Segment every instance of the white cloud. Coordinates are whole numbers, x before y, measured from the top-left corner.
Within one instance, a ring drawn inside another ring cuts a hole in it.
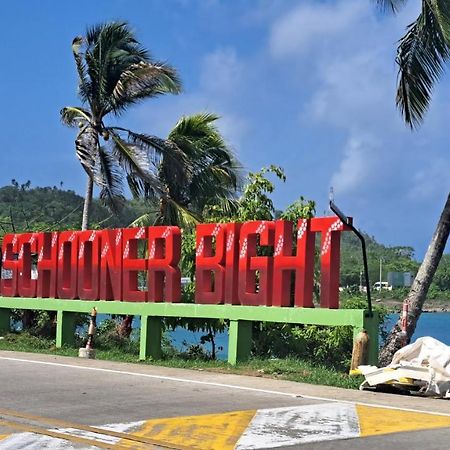
[[[367,135],[359,135],[349,139],[344,148],[344,155],[337,170],[333,175],[331,181],[331,185],[337,195],[342,195],[355,193],[355,190],[368,181],[378,180],[380,162],[377,157],[380,147],[380,141],[373,136]]]
[[[450,175],[450,161],[441,157],[428,159],[422,168],[418,169],[413,176],[411,182],[411,187],[409,191],[409,199],[413,201],[421,201],[419,202],[433,201],[441,197],[443,188],[448,190]]]
[[[201,79],[201,86],[210,93],[215,95],[232,94],[234,90],[238,88],[241,81],[243,66],[239,60],[234,49],[230,48],[225,48],[216,51],[205,56],[202,64]]]
[[[331,4],[326,4],[315,2],[307,2],[293,9],[276,21],[273,25],[270,40],[270,49],[273,56],[280,57],[288,57],[294,55],[311,55],[317,47],[325,46],[336,37],[340,38],[353,32],[353,27],[360,21],[368,16],[368,9],[366,3],[360,0],[349,0]]]
[[[339,0],[335,2],[303,2],[285,13],[273,22],[269,40],[269,50],[274,62],[292,73],[293,85],[297,95],[304,100],[299,110],[299,124],[317,132],[342,137],[333,141],[345,143],[317,155],[317,164],[330,172],[330,185],[334,186],[338,201],[361,216],[372,228],[369,232],[384,234],[389,231],[371,219],[377,211],[394,223],[391,230],[399,229],[404,220],[411,219],[420,210],[432,220],[436,209],[431,205],[449,188],[450,154],[438,150],[445,128],[441,121],[450,114],[449,104],[442,98],[448,98],[448,88],[440,87],[438,100],[433,103],[422,130],[413,134],[405,127],[395,106],[395,89],[397,69],[394,61],[397,41],[404,34],[405,26],[415,19],[420,2],[408,2],[408,7],[398,16],[382,17],[374,12],[374,6],[370,1],[350,0]],[[339,157],[330,157],[331,152]]]

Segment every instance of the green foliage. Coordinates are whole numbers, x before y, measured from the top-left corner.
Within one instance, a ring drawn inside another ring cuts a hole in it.
[[[299,218],[310,218],[314,217],[315,213],[315,202],[310,200],[306,200],[302,195],[300,198],[290,205],[289,205],[285,211],[280,214],[280,219],[291,221],[295,223],[297,222]]]
[[[283,182],[287,179],[283,170],[280,166],[270,165],[272,166],[262,168],[259,172],[249,173],[247,182],[243,190],[243,194],[239,200],[237,215],[237,220],[243,222],[254,220],[272,220],[275,209],[272,200],[269,195],[274,192],[275,186],[266,176],[267,173],[270,173]]]
[[[138,337],[133,335],[129,337],[121,335],[120,331],[121,317],[115,316],[101,322],[97,328],[94,340],[94,347],[103,350],[118,349],[127,353],[138,355],[139,353],[139,342]],[[138,331],[137,329],[134,333]]]
[[[419,264],[414,258],[414,250],[410,247],[387,247],[381,244],[377,243],[375,239],[367,234],[363,233],[366,243],[369,273],[369,278],[372,284],[379,279],[380,258],[382,262],[382,279],[386,281],[388,272],[410,272],[414,274],[418,271]],[[340,284],[344,287],[359,287],[360,281],[364,282],[362,253],[359,239],[352,232],[347,232],[341,234],[341,277]]]
[[[265,333],[259,333],[257,339],[254,339],[252,353],[257,357],[272,357],[280,358],[293,357],[316,364],[334,368],[341,371],[348,370],[353,344],[353,332],[352,327],[327,327],[315,325],[302,325],[296,326],[285,324],[259,324],[260,330]],[[350,299],[343,303],[342,308],[349,309],[365,309],[367,306],[366,299],[356,297]],[[383,339],[386,333],[384,326],[387,310],[381,305],[375,305],[374,310],[380,315],[380,331]]]
[[[141,46],[130,26],[125,22],[114,21],[97,25],[86,30],[85,36],[76,36],[72,42],[72,51],[78,76],[78,94],[83,106],[66,106],[60,112],[62,122],[69,127],[78,128],[75,144],[76,154],[89,179],[100,188],[100,197],[110,208],[113,213],[118,213],[124,201],[123,183],[125,179],[133,194],[142,189],[144,183],[152,190],[162,188],[155,174],[155,162],[164,153],[170,153],[175,157],[174,149],[165,141],[155,136],[139,133],[118,126],[106,126],[107,117],[119,116],[136,103],[168,93],[178,94],[181,89],[181,83],[175,70],[167,64],[153,60],[146,49]]]
[[[0,241],[4,234],[13,232],[52,231],[72,229],[79,229],[84,199],[71,190],[64,190],[61,182],[59,187],[38,187],[32,188],[30,181],[20,186],[16,180],[12,180],[12,185],[0,187]],[[93,228],[111,228],[127,226],[133,220],[149,208],[142,200],[127,200],[120,214],[114,216],[98,201],[93,201],[92,214],[92,220]]]
[[[159,198],[160,206],[156,224],[179,225],[185,227],[190,227],[203,220],[203,216],[208,212],[211,205],[219,206],[226,209],[230,208],[237,195],[237,191],[241,183],[241,166],[214,123],[220,118],[216,114],[200,113],[181,118],[170,132],[167,140],[177,150],[176,154],[163,154],[158,169],[158,177],[164,187],[161,193],[155,193]]]

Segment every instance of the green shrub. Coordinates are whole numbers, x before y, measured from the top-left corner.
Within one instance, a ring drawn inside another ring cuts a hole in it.
[[[353,328],[348,326],[339,326],[335,327],[312,325],[298,325],[263,323],[256,323],[253,330],[254,334],[252,352],[255,357],[281,358],[292,357],[341,370],[347,370],[350,362],[353,343]],[[345,309],[367,309],[367,301],[360,297],[351,297],[340,306]],[[380,315],[380,332],[382,339],[386,332],[384,326],[387,310],[381,305],[374,305],[374,310]]]

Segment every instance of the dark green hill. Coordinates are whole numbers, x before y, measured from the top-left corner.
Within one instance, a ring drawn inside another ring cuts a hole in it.
[[[366,243],[369,271],[369,276],[372,284],[380,278],[380,265],[382,272],[382,280],[387,281],[387,272],[411,272],[415,274],[418,270],[419,264],[414,258],[414,248],[405,246],[398,246],[388,247],[376,242],[375,238],[363,233]],[[361,245],[359,239],[352,233],[349,232],[342,235],[341,248],[341,286],[352,286],[359,285],[363,265]]]
[[[20,185],[13,179],[11,186],[0,187],[0,236],[8,232],[39,231],[71,229],[80,229],[83,204],[83,198],[71,190],[65,190],[55,187],[41,187],[31,188],[30,182]],[[148,205],[138,200],[128,200],[118,216],[112,215],[108,209],[101,204],[99,200],[94,200],[91,213],[91,223],[93,227],[109,228],[127,226],[138,217],[148,211]]]

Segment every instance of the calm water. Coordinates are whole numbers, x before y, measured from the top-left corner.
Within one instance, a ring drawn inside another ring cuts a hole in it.
[[[450,346],[450,312],[440,312],[438,313],[422,313],[417,325],[416,331],[412,339],[413,341],[420,337],[429,336],[433,337]],[[387,329],[389,330],[392,326],[399,319],[399,314],[390,314],[387,323]]]
[[[414,335],[413,336],[413,341],[420,337],[429,336],[433,337],[450,346],[450,312],[442,312],[440,313],[423,313],[420,318]],[[202,332],[194,333],[180,328],[169,333],[171,339],[175,347],[179,349],[186,349],[187,344],[200,343]],[[227,341],[228,337],[227,333],[220,333],[216,338],[216,346],[223,348],[217,351],[218,359],[226,359],[227,355]],[[390,314],[386,322],[388,331],[392,327],[399,318],[399,314]],[[206,349],[210,351],[210,345],[206,343]]]
[[[423,313],[420,317],[416,331],[413,337],[413,341],[420,337],[427,336],[431,336],[450,346],[450,312],[441,312],[439,313]],[[181,328],[177,328],[176,330],[167,332],[167,336],[171,339],[173,345],[179,350],[187,350],[188,346],[194,344],[200,344],[200,340],[203,332],[191,332]],[[228,334],[225,332],[216,335],[216,354],[219,359],[227,359]],[[387,321],[387,329],[389,330],[398,319],[400,314],[389,314]],[[139,317],[136,316],[133,322],[133,328],[139,328],[140,324]],[[208,342],[205,346],[207,351],[210,351],[211,346]],[[99,315],[99,323],[107,316]]]

